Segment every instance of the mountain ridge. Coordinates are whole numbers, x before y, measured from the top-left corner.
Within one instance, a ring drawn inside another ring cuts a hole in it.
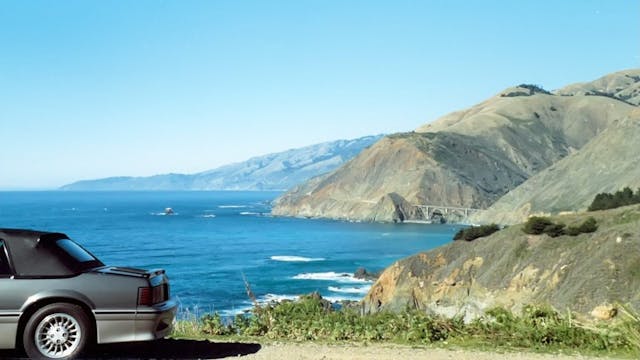
[[[590,83],[569,86],[551,93],[539,87],[525,84],[509,88],[474,106],[448,114],[411,132],[388,135],[333,172],[319,179],[313,179],[294,188],[274,201],[273,214],[283,216],[321,217],[361,221],[387,221],[426,220],[416,205],[429,204],[475,208],[487,208],[503,196],[524,183],[533,176],[584,147],[613,124],[623,119],[638,107],[630,101],[640,100],[630,96],[625,99],[618,98],[616,94],[632,94],[640,84],[640,68],[607,75]],[[612,178],[612,184],[620,188],[626,185]],[[592,189],[598,193],[604,189]],[[609,159],[614,162],[624,159]]]
[[[91,191],[177,190],[250,190],[282,191],[310,178],[334,169],[380,139],[383,135],[372,135],[349,140],[339,140],[321,143],[276,153],[253,157],[245,161],[226,165],[213,169],[193,174],[179,174],[173,173],[139,177],[118,176],[92,180],[83,180],[62,186],[60,190]]]

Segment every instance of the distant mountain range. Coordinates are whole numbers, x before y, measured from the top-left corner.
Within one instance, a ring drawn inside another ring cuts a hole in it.
[[[454,112],[411,132],[388,135],[331,173],[314,178],[296,187],[277,199],[272,212],[276,215],[318,217],[368,221],[391,221],[424,220],[425,215],[417,205],[432,205],[483,209],[490,208],[471,219],[478,222],[516,223],[531,214],[583,210],[598,192],[614,192],[626,186],[640,187],[640,108],[640,68],[610,74],[591,82],[575,84],[550,92],[536,85],[522,84],[502,91],[483,102],[464,110]]]
[[[181,190],[286,190],[311,178],[334,170],[380,139],[383,135],[376,135],[350,140],[342,140],[327,142],[267,155],[255,157],[243,162],[228,165],[204,172],[193,174],[165,174],[146,177],[113,177],[101,179],[80,181],[62,186],[60,190],[91,191]]]

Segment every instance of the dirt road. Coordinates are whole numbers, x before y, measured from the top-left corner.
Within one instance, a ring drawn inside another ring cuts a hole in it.
[[[386,360],[394,360],[398,359],[407,360],[411,359],[432,360],[585,360],[604,359],[601,357],[597,358],[577,355],[541,354],[511,352],[507,353],[485,352],[465,350],[455,350],[424,348],[413,348],[408,346],[388,345],[370,345],[366,346],[340,345],[325,345],[309,343],[294,344],[288,343],[284,344],[264,344],[261,349],[255,353],[241,357],[248,360],[273,360],[280,359],[303,360],[371,360],[375,359]]]
[[[261,344],[248,342],[212,342],[204,340],[186,340],[164,339],[157,341],[99,345],[84,356],[88,359],[234,359],[259,360],[409,360],[413,359],[430,360],[587,360],[604,359],[595,357],[523,353],[513,352],[506,353],[424,348],[425,347],[414,348],[407,346],[377,344],[373,345],[327,345],[311,343],[265,343]],[[25,359],[24,355],[20,351],[10,350],[0,350],[0,359]]]

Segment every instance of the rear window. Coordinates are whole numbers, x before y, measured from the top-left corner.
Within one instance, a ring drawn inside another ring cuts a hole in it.
[[[4,241],[0,239],[0,277],[7,276],[11,275],[12,271],[8,260],[6,248],[4,244]]]
[[[93,268],[104,266],[99,260],[79,245],[71,240],[64,238],[51,240],[43,239],[37,243],[25,242],[15,242],[23,246],[11,246],[12,254],[15,260],[14,264],[17,276],[22,277],[48,277],[71,276]]]
[[[97,259],[83,248],[74,242],[68,239],[61,239],[56,242],[57,246],[64,250],[64,251],[74,259],[79,262],[85,262],[96,261]]]

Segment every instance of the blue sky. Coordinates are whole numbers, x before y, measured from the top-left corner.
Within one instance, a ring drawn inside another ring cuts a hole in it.
[[[640,0],[579,1],[377,1],[335,0],[247,1],[237,0],[185,1],[0,1],[0,168],[0,189],[54,188],[76,180],[121,175],[142,176],[169,172],[194,173],[259,155],[331,140],[410,130],[454,110],[470,106],[516,83],[536,83],[550,90],[574,82],[591,80],[608,73],[640,66]]]

